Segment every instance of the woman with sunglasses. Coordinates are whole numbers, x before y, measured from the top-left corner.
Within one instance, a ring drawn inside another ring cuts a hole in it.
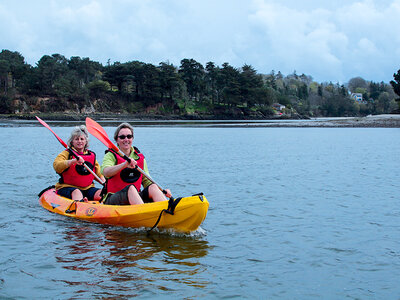
[[[68,146],[78,155],[79,159],[76,159],[69,151],[65,150],[56,157],[53,163],[53,168],[60,176],[59,182],[55,186],[57,193],[62,196],[74,200],[101,200],[101,189],[95,187],[93,181],[95,178],[83,165],[84,163],[95,172],[102,181],[104,178],[100,171],[100,166],[96,159],[96,154],[88,149],[89,143],[89,135],[85,126],[81,125],[73,130],[68,141]]]
[[[128,205],[141,204],[149,202],[155,202],[167,200],[156,184],[154,184],[137,170],[136,166],[140,167],[146,174],[149,174],[147,164],[143,154],[137,148],[132,146],[134,136],[133,131],[133,127],[128,123],[122,123],[117,128],[114,134],[114,139],[122,152],[131,159],[130,163],[111,150],[107,151],[103,159],[101,170],[106,179],[106,188],[107,194],[103,204],[114,205]],[[171,197],[171,192],[167,189],[166,197]],[[141,190],[141,185],[144,188]]]

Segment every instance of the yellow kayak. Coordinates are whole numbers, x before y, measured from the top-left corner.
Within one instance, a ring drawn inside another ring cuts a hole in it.
[[[171,228],[177,231],[184,232],[188,232],[195,231],[204,220],[207,214],[209,203],[205,196],[201,194],[159,202],[136,205],[119,206],[101,204],[97,201],[79,202],[57,195],[54,188],[50,188],[39,194],[39,202],[42,207],[52,212],[86,221],[98,223],[118,226],[139,228],[142,227],[151,228],[155,227],[162,228]]]

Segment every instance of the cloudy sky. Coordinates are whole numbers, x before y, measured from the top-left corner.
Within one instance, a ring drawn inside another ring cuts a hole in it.
[[[220,67],[225,61],[236,68],[247,64],[252,66],[260,73],[281,72],[285,75],[293,73],[311,75],[315,81],[347,83],[351,78],[359,76],[367,80],[389,82],[400,67],[400,0],[257,0],[62,0],[0,0],[0,48],[19,52],[25,57],[26,62],[34,66],[42,56],[58,53],[68,58],[72,56],[88,57],[103,64],[116,61],[125,62],[136,60],[157,65],[161,62],[169,62],[179,67],[182,58],[192,58],[203,64],[212,61]]]

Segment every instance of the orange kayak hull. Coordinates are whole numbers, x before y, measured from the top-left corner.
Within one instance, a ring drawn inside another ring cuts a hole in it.
[[[118,226],[137,228],[145,227],[146,228],[152,228],[156,223],[160,215],[161,211],[168,208],[168,201],[149,203],[138,205],[133,205],[121,206],[100,204],[96,201],[82,202],[75,202],[70,199],[57,195],[54,189],[49,189],[40,195],[39,202],[41,206],[51,212],[85,221]],[[173,215],[163,212],[158,224],[157,228],[171,228],[180,232],[191,232],[197,230],[200,225],[204,220],[208,211],[209,203],[204,195],[196,195],[188,197],[183,197],[176,206]]]

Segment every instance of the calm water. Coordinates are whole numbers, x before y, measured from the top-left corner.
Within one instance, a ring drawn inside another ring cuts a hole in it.
[[[152,177],[162,186],[171,189],[175,197],[204,192],[210,203],[209,214],[199,230],[191,235],[155,231],[150,237],[144,231],[84,223],[53,214],[39,207],[37,193],[57,180],[51,163],[63,147],[48,130],[39,124],[27,122],[4,123],[0,124],[2,168],[0,184],[0,299],[29,299],[42,297],[56,299],[118,298],[211,299],[400,299],[400,158],[400,129],[348,128],[229,128],[141,125],[136,128],[135,143],[146,156]],[[72,128],[70,123],[48,123],[66,141]],[[102,161],[105,147],[92,136],[91,147]],[[106,125],[106,130],[111,137],[114,126]]]

